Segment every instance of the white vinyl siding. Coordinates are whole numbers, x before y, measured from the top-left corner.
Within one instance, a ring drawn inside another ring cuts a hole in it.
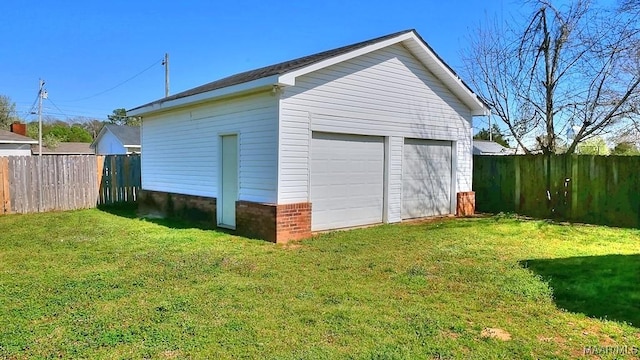
[[[402,196],[402,168],[403,146],[404,142],[402,137],[393,136],[389,137],[388,148],[388,157],[387,162],[388,172],[387,209],[386,213],[387,217],[386,221],[390,223],[401,221],[401,212],[402,206],[401,202]]]
[[[471,111],[409,52],[399,43],[297,78],[295,86],[285,88],[280,104],[279,186],[278,203],[291,203],[309,201],[309,147],[311,131],[380,136],[389,137],[390,154],[387,214],[388,221],[399,221],[400,216],[399,195],[401,183],[398,178],[401,174],[401,149],[404,137],[412,138],[457,141],[457,191],[471,191]]]
[[[0,144],[0,156],[31,156],[31,144]]]
[[[238,134],[239,150],[239,180],[238,199],[256,202],[275,203],[277,199],[277,169],[278,103],[277,99],[270,91],[259,94],[195,105],[182,109],[162,114],[144,117],[141,134],[142,152],[142,189],[218,198],[220,136],[227,134]]]
[[[101,155],[123,154],[127,154],[127,151],[123,145],[117,137],[109,130],[106,128],[96,145],[96,154]]]

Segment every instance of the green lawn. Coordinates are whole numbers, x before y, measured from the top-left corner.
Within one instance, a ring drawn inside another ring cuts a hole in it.
[[[355,358],[361,359],[528,358],[574,358],[583,356],[584,346],[626,346],[629,353],[640,346],[640,231],[591,226],[562,225],[500,217],[382,226],[321,235],[293,246],[280,246],[218,232],[195,229],[180,223],[136,219],[131,211],[82,211],[0,217],[0,358],[257,358],[312,359]],[[481,335],[487,327],[510,334],[506,341]]]

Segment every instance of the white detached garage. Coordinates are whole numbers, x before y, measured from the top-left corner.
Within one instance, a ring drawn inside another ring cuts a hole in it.
[[[235,229],[241,234],[279,242],[310,236],[311,232],[455,213],[461,199],[471,200],[472,142],[471,122],[473,116],[488,114],[484,104],[412,29],[410,30],[231,76],[130,110],[129,115],[142,116],[142,176],[141,211],[158,211],[168,216],[181,216],[207,224]]]

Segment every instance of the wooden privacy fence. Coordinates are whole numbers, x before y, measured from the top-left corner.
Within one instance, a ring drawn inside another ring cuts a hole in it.
[[[138,193],[141,187],[141,164],[139,155],[110,155],[108,156],[98,156],[97,166],[98,173],[102,173],[102,180],[100,184],[97,204],[110,204],[126,202],[136,202]],[[103,157],[103,161],[99,160]]]
[[[20,156],[0,157],[0,214],[42,212],[60,210],[70,210],[95,207],[101,204],[112,204],[120,202],[133,202],[137,200],[137,193],[140,187],[140,157],[136,155],[112,155],[106,156],[84,155],[46,155],[41,157],[37,156]]]
[[[640,227],[640,156],[537,155],[522,156],[474,156],[473,185],[476,198],[476,210],[483,212],[513,212],[539,218],[550,218],[597,224],[628,227]]]

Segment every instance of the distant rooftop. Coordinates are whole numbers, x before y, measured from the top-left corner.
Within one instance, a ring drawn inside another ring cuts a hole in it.
[[[140,138],[140,127],[135,127],[131,126],[110,124],[106,124],[105,127],[110,131],[121,141],[122,145],[127,146],[140,146],[141,143]]]
[[[37,144],[37,140],[18,134],[8,131],[4,130],[0,130],[0,143],[10,143]]]
[[[473,155],[512,155],[515,153],[515,149],[507,148],[493,141],[483,140],[473,139]]]
[[[61,142],[54,148],[48,148],[43,146],[42,155],[82,155],[95,154],[94,149],[90,147],[90,143],[74,142]],[[39,148],[37,144],[32,146],[32,155],[39,155]]]

